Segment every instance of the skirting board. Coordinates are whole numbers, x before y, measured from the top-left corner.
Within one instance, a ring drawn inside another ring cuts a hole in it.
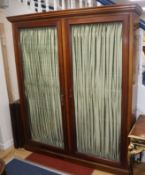
[[[8,140],[8,141],[4,143],[0,143],[0,150],[5,150],[11,147],[13,147],[14,144],[13,139],[12,139]]]

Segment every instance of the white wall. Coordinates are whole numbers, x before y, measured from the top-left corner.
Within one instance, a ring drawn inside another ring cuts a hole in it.
[[[11,102],[18,99],[19,97],[16,72],[15,60],[13,44],[12,32],[12,28],[11,25],[6,18],[6,16],[10,16],[24,14],[31,13],[34,11],[29,8],[23,5],[19,2],[16,0],[10,0],[9,7],[9,8],[4,9],[0,9],[0,23],[2,23],[4,24],[6,39],[5,37],[5,42],[8,53],[7,52],[8,58],[8,62],[10,81],[11,87],[12,99],[8,100],[8,96],[7,92],[6,81],[4,71],[4,67],[2,54],[1,45],[0,46],[0,149],[6,149],[12,146],[13,146],[13,141],[11,127],[10,115],[9,106],[9,102]]]
[[[145,114],[145,86],[144,86],[141,84],[139,84],[138,89],[138,101],[137,105],[138,113],[141,114]]]
[[[140,32],[139,36],[140,36],[139,40],[139,44],[138,48],[139,46],[139,51],[138,55],[139,59],[138,79],[138,89],[137,104],[137,116],[140,114],[145,114],[145,86],[142,85],[142,71],[143,73],[142,60],[143,55],[142,51],[143,43],[144,32],[141,28],[140,31],[138,32]]]
[[[15,59],[14,54],[13,43],[12,32],[11,25],[7,20],[5,16],[4,11],[1,11],[0,16],[0,22],[4,24],[5,36],[4,40],[5,40],[6,47],[7,51],[7,59],[8,67],[9,69],[5,71],[8,71],[7,75],[9,76],[9,82],[10,80],[9,84],[11,85],[11,90],[10,88],[11,93],[11,97],[10,102],[12,102],[17,99],[19,98],[18,91],[17,81],[16,72]]]
[[[10,0],[9,5],[9,7],[3,10],[2,16],[2,20],[4,24],[6,37],[6,45],[8,53],[8,60],[9,74],[10,78],[8,78],[12,81],[10,82],[11,86],[11,89],[12,99],[10,99],[11,102],[16,100],[19,99],[18,87],[17,83],[16,68],[15,61],[14,50],[13,43],[12,30],[12,26],[10,22],[5,18],[8,16],[12,16],[31,13],[34,11],[32,9],[27,6],[26,6],[18,1],[19,0]]]
[[[10,115],[9,108],[9,104],[7,90],[5,77],[4,70],[3,59],[2,52],[1,41],[0,43],[0,149],[6,149],[11,146],[13,145],[13,141],[11,127]]]
[[[24,4],[23,4],[17,0],[9,0],[9,7],[4,10],[5,11],[5,15],[8,16],[22,15],[23,14],[34,13],[34,10],[33,10],[28,6]]]
[[[141,29],[139,29],[138,40],[139,41],[138,44],[138,49],[137,56],[139,60],[138,71],[138,82],[137,97],[137,117],[142,113],[144,112],[142,110],[141,112],[142,105],[141,101],[142,101],[140,97],[141,97],[141,93],[140,89],[141,91],[142,81],[142,52],[143,38],[143,30]]]

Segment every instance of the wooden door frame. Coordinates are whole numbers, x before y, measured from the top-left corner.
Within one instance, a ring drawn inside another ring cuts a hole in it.
[[[71,146],[70,151],[78,157],[82,157],[83,159],[90,160],[121,168],[127,168],[127,152],[126,148],[128,144],[127,140],[128,132],[127,132],[130,125],[128,122],[128,116],[130,119],[132,118],[131,114],[128,115],[128,84],[129,66],[128,68],[129,62],[129,31],[128,27],[129,21],[129,15],[125,14],[119,14],[114,16],[113,14],[109,14],[106,19],[106,15],[101,15],[97,16],[93,15],[82,17],[71,17],[63,20],[63,33],[65,33],[65,36],[63,42],[63,49],[66,54],[64,56],[65,73],[67,85],[67,95],[68,99],[67,100],[68,102],[67,107],[69,112],[68,116],[69,116],[68,120],[69,126],[69,139],[71,143],[70,144]],[[72,64],[72,60],[71,35],[71,25],[83,24],[100,23],[111,23],[113,22],[121,22],[123,27],[122,28],[123,41],[122,42],[122,99],[121,112],[122,110],[121,119],[121,146],[120,150],[121,154],[120,158],[120,162],[117,162],[101,158],[99,158],[92,156],[82,154],[77,152],[76,144],[76,137],[75,118],[75,114],[73,88],[73,79]],[[67,53],[66,51],[65,47],[66,49],[67,47]]]
[[[65,113],[66,115],[64,103],[65,99],[64,81],[63,70],[64,70],[63,65],[62,56],[63,58],[61,42],[62,38],[61,31],[61,24],[59,20],[55,19],[51,20],[47,20],[35,21],[23,22],[15,23],[14,22],[13,27],[14,47],[15,51],[16,65],[18,81],[21,108],[20,108],[22,120],[23,122],[23,127],[25,135],[25,146],[34,145],[45,149],[45,148],[49,149],[53,151],[62,152],[67,152],[68,148],[67,131],[66,132],[67,124],[65,118]],[[41,27],[39,28],[46,27],[52,27],[50,26],[54,26],[57,28],[58,36],[58,56],[59,72],[60,92],[61,103],[62,119],[63,132],[64,144],[64,149],[49,145],[40,143],[32,140],[32,138],[30,128],[29,117],[27,107],[27,100],[25,95],[24,80],[23,70],[22,59],[20,44],[20,31],[23,29],[36,28]]]

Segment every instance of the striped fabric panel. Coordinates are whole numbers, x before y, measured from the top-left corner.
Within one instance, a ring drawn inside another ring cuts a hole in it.
[[[60,91],[59,78],[58,58],[57,35],[57,29],[54,27],[43,28],[22,29],[20,34],[21,40],[20,38],[22,57],[22,63],[24,76],[25,94],[27,102],[27,107],[28,111],[31,130],[32,140],[54,146],[59,147],[64,147],[63,138],[62,120],[61,111]]]
[[[73,67],[73,78],[75,110],[76,131],[77,141],[77,147],[78,151],[86,154],[90,154],[98,156],[103,158],[112,160],[119,161],[120,157],[120,146],[121,124],[121,105],[122,83],[122,23],[111,23],[109,24],[100,24],[78,25],[72,26],[72,33]]]

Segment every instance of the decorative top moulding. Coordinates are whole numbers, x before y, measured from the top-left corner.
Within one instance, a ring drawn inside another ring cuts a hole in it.
[[[142,12],[142,11],[141,7],[137,4],[132,4],[118,5],[112,4],[114,5],[105,6],[95,7],[87,8],[71,9],[67,10],[53,11],[40,13],[36,13],[24,15],[15,16],[7,17],[7,19],[11,22],[18,22],[34,20],[42,19],[55,18],[63,17],[68,16],[81,16],[86,15],[91,13],[92,15],[99,14],[104,14],[120,12],[120,13],[129,12],[133,12],[140,16]]]

